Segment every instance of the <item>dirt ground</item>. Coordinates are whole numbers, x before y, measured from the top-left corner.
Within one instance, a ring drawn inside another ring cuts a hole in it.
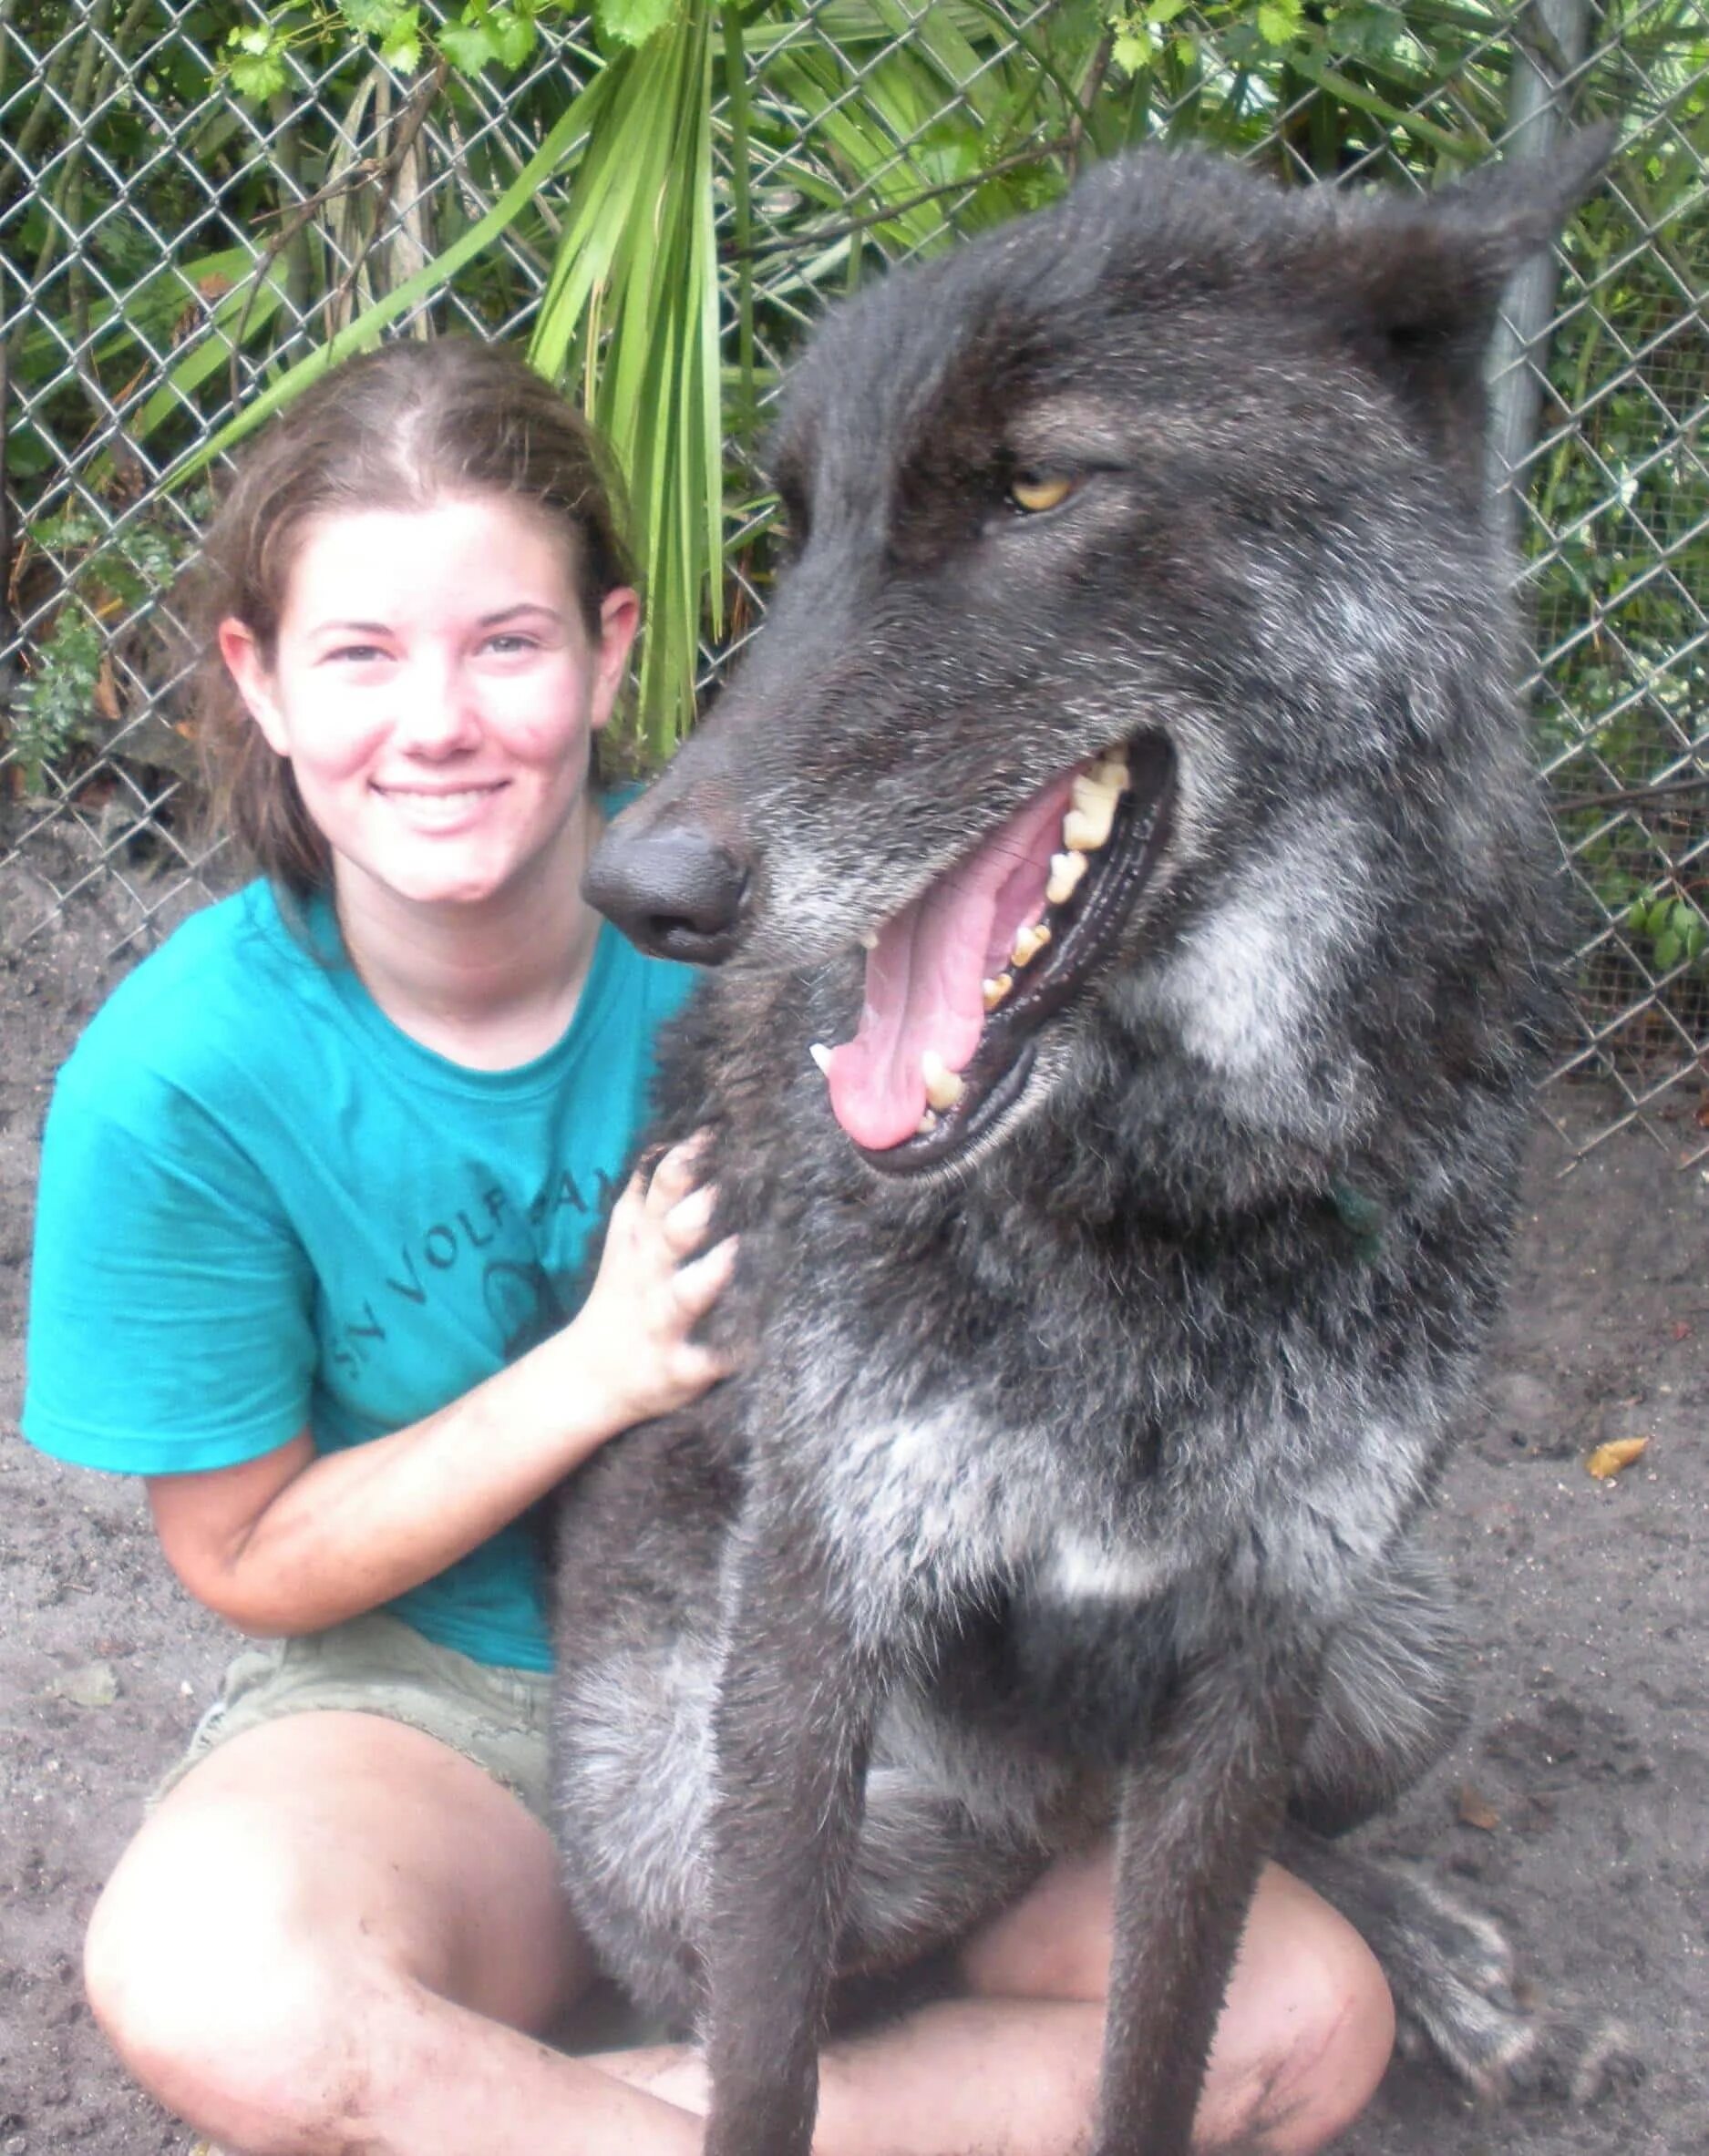
[[[1479,1709],[1473,1733],[1375,1840],[1446,1869],[1511,1923],[1543,1994],[1621,2016],[1634,2030],[1648,2069],[1641,2086],[1579,2114],[1551,2106],[1496,2116],[1474,2110],[1432,2069],[1399,2065],[1345,2147],[1358,2156],[1690,2155],[1709,2150],[1709,1176],[1641,1134],[1610,1142],[1563,1179],[1564,1147],[1544,1132],[1535,1153],[1510,1309],[1447,1493],[1437,1533],[1471,1604]],[[118,1479],[61,1469],[34,1455],[16,1435],[26,1273],[38,1134],[54,1069],[122,968],[108,957],[120,918],[97,895],[0,970],[0,2156],[145,2156],[185,2150],[190,2137],[125,2084],[81,2003],[77,1945],[98,1885],[137,1820],[138,1795],[174,1752],[231,1648],[219,1623],[188,1603],[155,1551],[135,1490]],[[1605,1440],[1650,1438],[1643,1459],[1604,1485],[1585,1472],[1585,1454]],[[32,908],[25,878],[0,888],[0,931]],[[1553,1112],[1571,1127],[1591,1128],[1597,1104],[1556,1093]]]

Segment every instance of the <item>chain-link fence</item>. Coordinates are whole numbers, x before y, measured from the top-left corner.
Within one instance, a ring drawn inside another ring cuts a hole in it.
[[[771,512],[752,454],[769,385],[820,302],[882,264],[1049,197],[1077,162],[1142,136],[1207,139],[1287,173],[1420,183],[1490,153],[1535,151],[1576,118],[1610,114],[1626,131],[1615,174],[1553,260],[1515,283],[1495,364],[1496,477],[1508,485],[1537,653],[1529,692],[1581,927],[1577,1037],[1562,1045],[1561,1075],[1594,1072],[1619,1089],[1608,1129],[1640,1114],[1685,1162],[1709,1154],[1709,37],[1698,0],[1152,0],[1132,6],[1069,0],[777,0],[720,9],[685,0],[672,20],[693,29],[723,348],[725,550],[707,673],[749,632],[763,603]],[[200,836],[168,592],[206,505],[193,455],[293,365],[365,320],[396,334],[529,337],[554,301],[590,166],[560,150],[566,112],[614,66],[613,26],[490,0],[448,16],[396,1],[3,0],[0,19],[0,318],[9,523],[0,651],[0,963],[15,956],[84,889],[118,896],[117,936],[144,942],[221,881],[219,854]],[[623,54],[633,88],[658,40]]]

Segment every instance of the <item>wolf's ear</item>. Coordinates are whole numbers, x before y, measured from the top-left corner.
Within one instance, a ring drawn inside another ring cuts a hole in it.
[[[1428,197],[1411,200],[1385,198],[1364,202],[1338,227],[1344,276],[1349,266],[1365,334],[1384,342],[1402,372],[1429,379],[1437,393],[1477,382],[1493,329],[1499,298],[1512,273],[1527,258],[1546,247],[1601,177],[1619,137],[1612,124],[1576,131],[1545,157],[1490,165]]]

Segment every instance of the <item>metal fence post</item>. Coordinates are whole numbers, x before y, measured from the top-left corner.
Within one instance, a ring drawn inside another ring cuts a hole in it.
[[[1490,485],[1512,518],[1511,491],[1535,445],[1543,380],[1544,342],[1552,321],[1559,272],[1551,252],[1534,258],[1515,275],[1506,294],[1488,366],[1491,389]],[[1505,155],[1518,159],[1543,156],[1569,126],[1573,83],[1585,60],[1589,39],[1589,0],[1534,0],[1512,25],[1513,60]]]

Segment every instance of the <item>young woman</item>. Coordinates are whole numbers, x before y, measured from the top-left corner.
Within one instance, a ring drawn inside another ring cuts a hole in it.
[[[685,1148],[623,1188],[586,1299],[573,1309],[570,1286],[639,1127],[655,1029],[690,985],[682,970],[640,958],[585,909],[578,887],[602,816],[589,755],[622,683],[639,611],[596,450],[578,419],[514,357],[467,343],[401,344],[333,373],[252,450],[210,535],[201,610],[211,662],[201,719],[232,823],[263,875],[183,927],[109,1000],[61,1074],[44,1145],[26,1432],[61,1458],[143,1476],[164,1554],[191,1595],[268,1646],[242,1654],[98,1904],[86,1963],[94,2009],[131,2071],[164,2103],[231,2151],[656,2156],[697,2149],[706,2091],[697,2058],[674,2048],[576,2058],[542,2042],[594,1974],[565,1905],[545,1817],[546,1636],[528,1509],[600,1444],[726,1374],[693,1333],[731,1272],[731,1247],[705,1247],[713,1203]],[[964,1994],[825,2058],[819,2150],[1068,2156],[1089,2132],[1107,1961],[1108,1863],[1066,1863],[963,1948]],[[1200,2117],[1207,2147],[1246,2134],[1273,2151],[1315,2150],[1358,2112],[1385,2064],[1393,2031],[1389,1997],[1364,1945],[1302,1885],[1272,1868],[1261,1884],[1225,2010]]]

